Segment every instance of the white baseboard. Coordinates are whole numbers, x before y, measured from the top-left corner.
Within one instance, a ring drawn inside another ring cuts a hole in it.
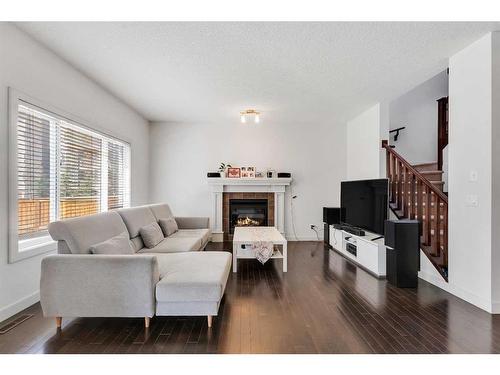
[[[210,240],[210,242],[223,242],[223,233],[212,233]]]
[[[450,285],[450,293],[453,294],[461,299],[474,305],[477,307],[490,313],[493,313],[492,308],[491,302],[484,299],[480,297],[461,288],[454,285]]]
[[[449,283],[448,283],[442,279],[441,275],[437,276],[433,274],[425,272],[419,271],[418,273],[418,277],[450,293],[451,293]]]
[[[492,314],[496,314],[500,313],[500,303],[490,303],[474,294],[467,291],[457,286],[450,283],[446,283],[443,279],[434,275],[424,272],[418,272],[418,277],[424,280],[469,303],[487,312]]]
[[[289,241],[311,241],[322,242],[323,240],[324,239],[319,239],[315,236],[309,236],[297,237],[297,238],[293,235],[286,234],[284,235],[288,242]],[[212,234],[210,241],[211,242],[223,242],[223,234],[215,233],[217,234]]]
[[[492,302],[492,306],[491,313],[494,314],[500,314],[500,302]]]
[[[311,241],[322,242],[323,240],[324,239],[319,239],[315,236],[309,236],[297,237],[297,238],[293,235],[285,234],[285,239],[286,237],[287,241]]]
[[[0,309],[0,322],[4,321],[14,315],[30,306],[38,302],[40,299],[39,291],[37,291],[7,306]]]

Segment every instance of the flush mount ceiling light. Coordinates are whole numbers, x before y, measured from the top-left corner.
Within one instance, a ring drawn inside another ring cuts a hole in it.
[[[251,119],[253,117],[254,124],[255,123],[259,123],[260,121],[260,112],[257,111],[253,109],[250,109],[240,112],[240,119],[241,123],[246,123],[247,121],[247,119]]]

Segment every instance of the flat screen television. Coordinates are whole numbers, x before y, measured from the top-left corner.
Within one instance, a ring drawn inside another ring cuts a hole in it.
[[[374,179],[372,180],[367,180],[347,181],[341,182],[341,223],[345,225],[363,229],[377,234],[384,235],[384,224],[388,216],[388,179]]]

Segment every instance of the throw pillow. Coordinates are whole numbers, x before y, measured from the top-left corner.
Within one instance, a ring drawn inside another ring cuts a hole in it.
[[[147,225],[141,228],[139,232],[141,236],[145,246],[148,248],[152,248],[159,244],[164,238],[161,227],[155,222],[152,223]]]
[[[107,240],[94,245],[90,247],[89,251],[93,254],[118,254],[131,255],[135,253],[135,252],[131,245],[128,232],[124,232],[118,235]]]
[[[159,223],[164,234],[167,237],[178,231],[178,225],[174,218],[169,218],[167,219],[161,219],[160,218]]]

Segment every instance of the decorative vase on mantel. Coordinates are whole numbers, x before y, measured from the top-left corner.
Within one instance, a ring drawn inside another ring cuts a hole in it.
[[[231,164],[221,163],[219,167],[219,169],[220,177],[223,178],[227,177],[227,169],[230,168],[231,168]]]

